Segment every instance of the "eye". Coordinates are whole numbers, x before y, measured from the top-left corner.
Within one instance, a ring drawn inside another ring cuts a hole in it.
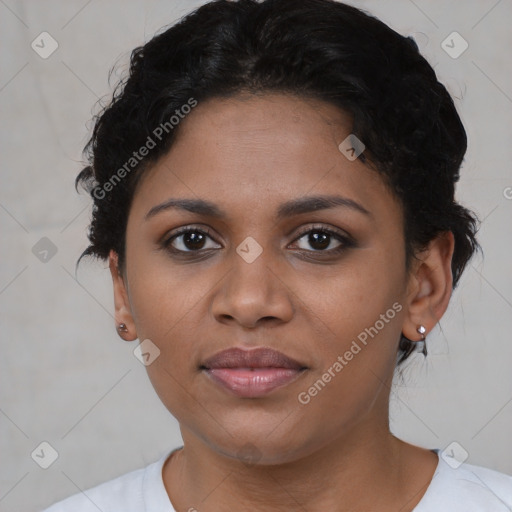
[[[208,240],[213,241],[211,237],[208,229],[201,229],[190,226],[180,228],[170,236],[164,240],[163,245],[168,251],[175,253],[198,252],[203,250],[218,248],[214,245],[208,246]]]
[[[350,237],[339,232],[326,228],[322,226],[318,227],[314,226],[309,228],[301,233],[294,243],[299,243],[302,241],[303,247],[299,246],[299,249],[303,249],[311,252],[338,253],[346,249],[346,248],[354,246],[354,243]],[[306,244],[313,248],[313,250],[307,249]]]
[[[299,237],[295,239],[294,244],[299,244],[298,248],[308,252],[335,254],[355,245],[354,241],[349,236],[337,231],[321,226],[310,226],[299,233]],[[179,228],[162,241],[162,247],[172,253],[177,255],[185,253],[197,253],[214,249],[221,248],[221,246],[215,242],[207,228],[199,228],[192,226],[187,226]],[[308,249],[305,245],[309,245],[313,249]]]

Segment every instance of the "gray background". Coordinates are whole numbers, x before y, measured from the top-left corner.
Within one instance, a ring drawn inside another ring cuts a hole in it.
[[[153,392],[143,365],[132,355],[136,344],[123,343],[114,332],[112,286],[106,265],[84,260],[75,279],[74,264],[86,244],[86,230],[90,212],[88,197],[74,193],[74,179],[81,166],[81,150],[89,135],[91,113],[97,100],[109,92],[108,71],[117,60],[124,72],[130,50],[149,39],[158,29],[182,16],[203,1],[27,1],[0,0],[1,76],[0,80],[1,142],[0,222],[2,231],[2,251],[0,271],[1,372],[0,411],[1,444],[0,511],[36,511],[61,498],[152,462],[166,451],[182,444],[178,426]],[[374,13],[400,33],[414,35],[428,60],[454,96],[469,136],[469,147],[457,194],[459,201],[473,209],[483,221],[479,236],[486,258],[476,257],[467,269],[439,326],[429,336],[429,357],[415,356],[394,388],[391,415],[391,430],[405,440],[430,448],[444,448],[455,440],[469,453],[469,462],[512,474],[512,378],[511,365],[512,297],[511,246],[512,235],[511,114],[512,110],[510,64],[512,4],[510,0],[457,1],[397,0],[351,2]],[[39,468],[30,455],[43,440],[49,442],[60,455],[48,469]],[[30,46],[42,31],[48,31],[60,46],[48,59],[42,59]],[[463,54],[454,60],[441,47],[442,41],[455,30],[470,44]],[[31,250],[43,237],[50,239],[58,251],[44,263]]]

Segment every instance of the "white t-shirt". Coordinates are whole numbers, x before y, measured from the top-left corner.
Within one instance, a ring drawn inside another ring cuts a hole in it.
[[[512,508],[512,476],[489,469],[464,463],[455,468],[453,463],[449,465],[441,456],[440,449],[433,450],[438,456],[439,462],[431,482],[420,502],[415,508],[413,512],[510,512]],[[44,510],[43,512],[120,512],[175,512],[164,486],[162,475],[162,468],[169,455],[180,448],[177,448],[146,467],[126,474],[81,493],[72,496]]]

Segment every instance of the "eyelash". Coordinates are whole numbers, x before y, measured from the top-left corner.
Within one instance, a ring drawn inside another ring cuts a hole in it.
[[[309,226],[299,232],[292,243],[296,242],[311,232],[318,232],[326,234],[338,240],[341,245],[334,249],[324,250],[314,250],[298,249],[301,251],[307,253],[325,254],[332,255],[337,255],[346,250],[355,246],[355,241],[349,236],[322,226]],[[171,245],[173,241],[183,234],[192,233],[199,233],[206,236],[215,241],[209,228],[199,228],[192,226],[185,226],[178,229],[169,236],[164,239],[162,243],[162,248],[174,255],[198,254],[204,251],[209,251],[213,249],[204,249],[183,251],[183,250],[173,248]]]

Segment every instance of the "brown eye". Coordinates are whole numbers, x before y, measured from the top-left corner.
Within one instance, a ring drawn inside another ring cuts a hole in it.
[[[163,246],[172,252],[197,252],[201,250],[216,248],[215,246],[208,246],[208,240],[213,241],[207,232],[204,231],[197,228],[190,227],[186,227],[172,234],[164,243]]]
[[[354,242],[349,237],[337,232],[322,227],[320,228],[315,228],[305,231],[296,239],[295,244],[299,244],[299,248],[310,252],[337,253],[349,247],[354,246]]]
[[[307,243],[316,250],[322,250],[327,249],[330,244],[332,240],[332,235],[325,232],[316,231],[312,231],[307,235],[301,238],[307,237]]]

